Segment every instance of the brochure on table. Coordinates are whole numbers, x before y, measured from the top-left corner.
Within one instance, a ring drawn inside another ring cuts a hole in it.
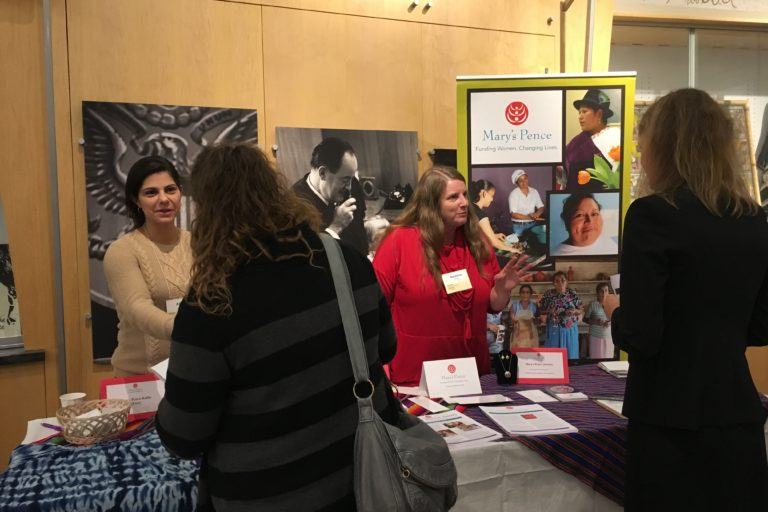
[[[602,407],[608,410],[617,416],[623,418],[627,418],[622,414],[623,406],[623,401],[619,400],[600,399],[596,399],[595,402]]]
[[[423,362],[421,379],[418,387],[426,391],[427,396],[434,397],[473,395],[482,393],[475,357],[467,357]]]
[[[598,367],[603,370],[617,378],[626,378],[628,374],[629,366],[629,361],[603,361],[598,364]]]
[[[490,419],[511,436],[532,436],[571,433],[579,431],[573,426],[538,404],[532,404],[521,406],[505,406],[493,407],[481,406],[480,408]]]
[[[569,382],[567,350],[563,348],[513,348],[512,352],[518,356],[518,384],[564,384]]]
[[[488,428],[465,415],[456,411],[448,411],[441,413],[421,416],[420,419],[426,423],[437,432],[441,435],[451,449],[463,448],[487,443],[502,438],[501,434],[492,429]]]
[[[513,401],[509,398],[500,394],[493,394],[489,395],[481,395],[457,397],[443,397],[444,401],[451,404],[466,405],[494,404],[510,402]]]
[[[127,377],[107,379],[101,380],[100,398],[115,399],[126,399],[131,401],[131,409],[128,417],[128,421],[144,419],[154,415],[164,394],[164,381],[152,374]]]

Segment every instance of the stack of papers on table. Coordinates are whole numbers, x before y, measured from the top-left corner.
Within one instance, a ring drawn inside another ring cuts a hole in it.
[[[554,397],[540,390],[524,390],[520,391],[517,391],[517,394],[522,396],[531,401],[536,403],[557,402],[558,400]]]
[[[587,395],[581,392],[576,392],[568,386],[555,386],[546,388],[547,393],[562,402],[567,402],[583,400],[588,400],[589,398]],[[562,391],[558,388],[569,388],[569,391]]]
[[[596,399],[595,402],[599,405],[603,407],[621,418],[625,418],[622,413],[623,405],[623,401],[619,400],[601,399]]]
[[[511,436],[533,436],[557,434],[572,433],[578,432],[578,429],[573,426],[538,404],[520,406],[507,406],[491,407],[481,406],[480,408],[490,419]]]
[[[499,439],[503,436],[500,433],[481,424],[463,414],[456,411],[448,411],[442,413],[420,416],[419,418],[440,434],[444,439],[450,448],[461,448],[471,446],[475,446]]]
[[[466,405],[493,404],[511,402],[512,400],[505,396],[498,394],[491,395],[481,395],[458,397],[445,397],[444,401],[451,404]]]
[[[607,372],[615,377],[620,378],[626,378],[628,373],[629,365],[629,361],[605,361],[598,364],[598,367]]]

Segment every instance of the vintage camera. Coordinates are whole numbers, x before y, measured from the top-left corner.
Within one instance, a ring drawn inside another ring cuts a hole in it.
[[[379,192],[378,188],[375,183],[376,179],[375,177],[364,177],[360,176],[359,180],[365,199],[370,200],[376,200],[379,196]]]

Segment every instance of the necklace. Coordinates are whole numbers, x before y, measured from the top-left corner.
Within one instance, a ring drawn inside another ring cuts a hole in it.
[[[504,371],[504,377],[508,379],[512,377],[511,370],[512,360],[511,356],[506,356],[500,355],[499,358],[502,368]],[[505,359],[509,362],[508,363],[507,365],[503,364]]]

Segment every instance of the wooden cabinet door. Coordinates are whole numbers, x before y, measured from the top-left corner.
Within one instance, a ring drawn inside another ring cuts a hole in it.
[[[46,417],[44,361],[0,366],[0,411],[3,411],[3,426],[0,430],[0,472],[6,470],[11,451],[24,439],[28,420]],[[56,364],[53,360],[50,364]]]
[[[421,131],[422,121],[420,35],[419,25],[405,22],[326,13],[264,7],[264,66],[266,109],[266,148],[275,144],[275,127],[301,127]]]
[[[559,32],[561,7],[559,0],[434,0],[431,7],[427,8],[427,0],[422,0],[416,10],[418,15],[415,21],[434,24],[534,34],[556,36]]]
[[[457,148],[456,76],[464,75],[488,75],[556,72],[559,57],[557,37],[552,36],[483,30],[435,25],[422,25],[422,53],[424,77],[422,81],[424,104],[423,142],[422,151],[428,151],[433,148]]]
[[[540,34],[553,36],[559,32],[560,16],[560,0],[431,0],[420,0],[416,2],[409,0],[231,0],[233,1],[310,11],[352,15],[414,22]]]

